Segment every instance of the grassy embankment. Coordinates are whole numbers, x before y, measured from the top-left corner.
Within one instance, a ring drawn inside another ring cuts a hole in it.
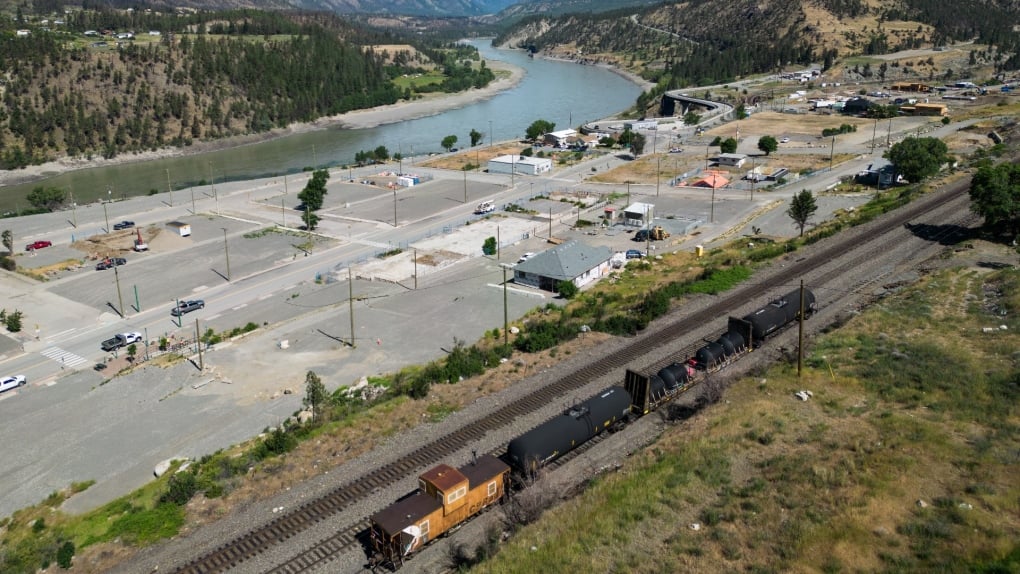
[[[803,378],[798,379],[794,365],[776,365],[762,375],[739,381],[727,392],[726,400],[678,427],[668,429],[660,441],[613,474],[597,480],[589,490],[524,529],[492,560],[475,569],[479,572],[556,572],[579,571],[642,572],[844,572],[1020,572],[1020,456],[1020,320],[1020,271],[993,272],[961,269],[940,272],[857,316],[846,325],[814,340]],[[812,390],[815,397],[803,403],[792,396],[798,389]]]

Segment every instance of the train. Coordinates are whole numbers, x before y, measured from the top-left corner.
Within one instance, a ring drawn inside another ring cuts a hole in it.
[[[442,463],[419,476],[419,490],[370,517],[369,537],[374,554],[372,562],[398,569],[404,561],[432,540],[447,533],[483,511],[501,502],[511,490],[511,477],[532,478],[538,470],[606,431],[619,428],[669,402],[694,385],[704,373],[716,370],[752,350],[799,318],[809,316],[816,310],[816,297],[809,289],[799,288],[740,318],[728,317],[727,331],[712,341],[708,341],[683,362],[673,362],[651,375],[627,369],[623,386],[610,387],[584,401],[572,405],[559,415],[510,441],[503,456],[484,455],[457,469]]]

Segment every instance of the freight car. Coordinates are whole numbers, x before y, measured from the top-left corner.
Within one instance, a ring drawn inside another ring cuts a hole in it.
[[[374,562],[388,564],[396,570],[406,558],[431,540],[448,532],[483,510],[500,501],[504,497],[510,467],[496,457],[485,455],[458,469],[445,464],[439,465],[420,475],[418,491],[383,510],[371,516],[370,539],[375,552]]]
[[[572,450],[610,427],[623,421],[630,411],[631,395],[621,387],[611,387],[580,404],[573,406],[565,412],[511,441],[507,449],[507,459],[513,467],[524,475],[533,474],[536,470],[559,456]]]
[[[371,517],[370,539],[375,552],[373,562],[399,568],[408,557],[431,540],[450,531],[480,512],[503,499],[509,486],[508,479],[512,471],[521,477],[532,476],[537,469],[572,451],[600,433],[618,427],[655,409],[696,384],[704,372],[720,368],[728,362],[751,350],[801,316],[801,309],[805,318],[816,308],[815,295],[804,288],[791,292],[740,318],[729,317],[727,332],[698,349],[694,356],[668,365],[651,375],[627,370],[623,387],[613,386],[586,400],[572,406],[556,417],[510,441],[504,461],[488,454],[459,469],[442,464],[419,476],[419,490]]]

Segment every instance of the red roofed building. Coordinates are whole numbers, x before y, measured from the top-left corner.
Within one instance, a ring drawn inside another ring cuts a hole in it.
[[[713,170],[706,170],[703,177],[695,181],[691,186],[698,187],[705,187],[715,189],[724,187],[730,183],[724,172]]]

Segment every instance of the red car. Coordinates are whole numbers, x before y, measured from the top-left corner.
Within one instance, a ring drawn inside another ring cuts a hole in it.
[[[45,240],[41,240],[28,244],[26,247],[26,251],[30,251],[44,248],[52,246],[52,242]]]

